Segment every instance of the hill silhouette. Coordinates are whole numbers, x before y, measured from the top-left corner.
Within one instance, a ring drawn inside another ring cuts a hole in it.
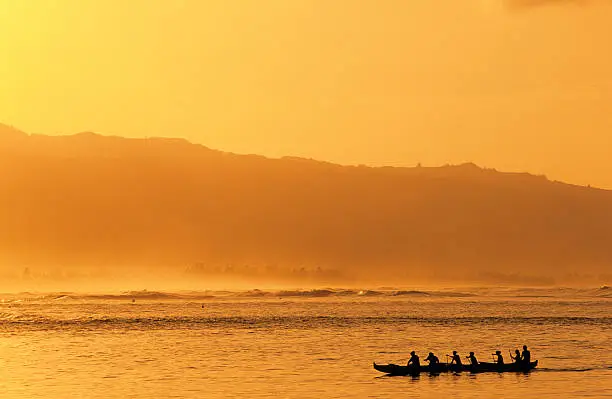
[[[111,270],[137,269],[145,273],[170,267],[197,273],[248,267],[274,270],[328,271],[338,277],[400,281],[477,278],[494,282],[541,283],[587,277],[607,279],[612,260],[612,192],[549,181],[545,177],[519,173],[504,173],[470,164],[454,166],[409,168],[346,166],[297,158],[270,159],[254,155],[238,155],[214,150],[179,139],[152,138],[132,139],[84,133],[68,136],[30,135],[0,124],[0,264],[4,273],[41,268],[99,268]]]

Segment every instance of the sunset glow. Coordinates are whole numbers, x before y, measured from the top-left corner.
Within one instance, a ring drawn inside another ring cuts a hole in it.
[[[0,0],[0,399],[248,398],[252,399],[451,398],[612,398],[612,86],[612,0]]]
[[[611,148],[612,98],[610,39],[612,8],[606,1],[554,4],[532,7],[529,2],[482,0],[388,1],[384,2],[245,0],[229,3],[219,1],[97,0],[29,1],[0,0],[0,120],[32,133],[65,134],[89,131],[133,137],[158,136],[182,137],[214,148],[241,153],[255,153],[272,156],[297,155],[342,163],[382,165],[439,165],[471,161],[481,165],[511,171],[527,171],[578,184],[612,187],[612,168],[607,149]]]

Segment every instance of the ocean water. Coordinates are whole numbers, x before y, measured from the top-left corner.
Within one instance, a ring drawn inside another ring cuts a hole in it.
[[[514,289],[500,287],[420,291],[390,289],[366,291],[352,290],[213,292],[189,292],[171,293],[143,291],[101,295],[67,293],[0,295],[0,398],[219,398],[236,397],[323,398],[406,397],[503,398],[550,397],[563,398],[612,397],[612,289],[605,287],[589,289]],[[445,354],[457,349],[463,356],[473,350],[481,361],[491,361],[490,354],[499,348],[504,354],[526,343],[540,366],[531,373],[442,374],[438,376],[388,377],[374,370],[371,362],[404,364],[411,349],[424,356],[432,350],[445,362]]]

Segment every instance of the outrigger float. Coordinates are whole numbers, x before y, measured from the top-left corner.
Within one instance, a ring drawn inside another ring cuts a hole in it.
[[[466,365],[446,364],[440,363],[433,365],[426,365],[418,367],[408,366],[404,366],[393,364],[379,365],[374,362],[373,367],[378,371],[394,376],[411,376],[418,375],[422,373],[437,374],[449,372],[469,372],[473,373],[492,372],[504,373],[505,372],[520,372],[524,373],[532,370],[538,366],[537,360],[528,364],[520,363],[512,363],[504,364],[481,362],[477,365]]]

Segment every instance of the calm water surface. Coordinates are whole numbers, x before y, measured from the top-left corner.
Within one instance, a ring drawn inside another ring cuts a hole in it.
[[[533,291],[495,293],[475,291],[472,295],[451,296],[447,293],[406,293],[400,296],[382,292],[333,292],[269,294],[259,292],[175,296],[136,293],[113,296],[63,295],[0,295],[0,391],[1,398],[183,398],[268,397],[303,398],[392,397],[519,398],[529,397],[592,398],[612,397],[612,298],[599,290],[577,291],[533,295]],[[449,374],[414,377],[387,377],[372,369],[372,362],[404,364],[411,349],[425,357],[430,350],[443,357],[455,348],[464,356],[472,349],[482,361],[491,361],[491,353],[500,348],[504,353],[527,343],[541,368],[529,374]]]

